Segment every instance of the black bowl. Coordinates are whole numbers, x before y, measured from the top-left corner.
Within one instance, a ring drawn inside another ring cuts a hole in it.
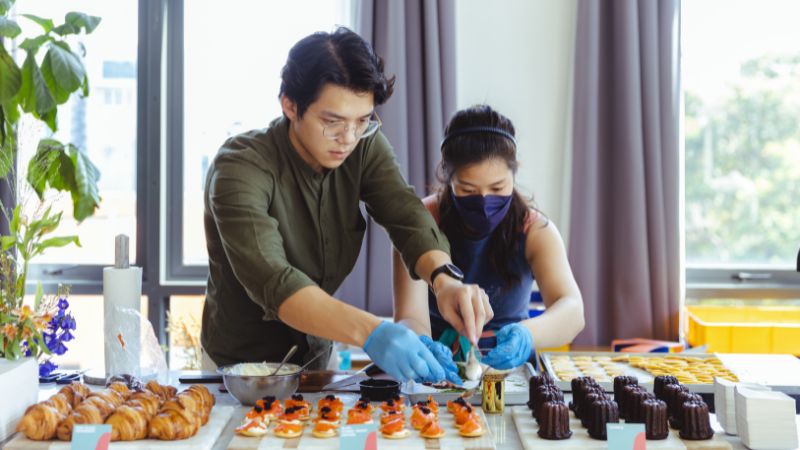
[[[361,396],[367,398],[371,401],[385,401],[400,394],[400,383],[394,380],[378,379],[370,378],[359,383]]]

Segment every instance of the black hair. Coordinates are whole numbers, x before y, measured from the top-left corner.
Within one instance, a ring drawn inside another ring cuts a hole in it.
[[[371,45],[360,36],[346,27],[338,27],[333,33],[319,32],[310,35],[297,42],[290,51],[281,73],[282,82],[280,88],[279,97],[285,95],[297,105],[297,114],[300,118],[310,105],[316,101],[324,85],[330,83],[343,87],[358,93],[373,93],[375,106],[386,102],[392,95],[395,77],[387,78],[384,72],[384,64],[382,59],[376,55]]]
[[[439,226],[448,238],[459,236],[463,237],[466,231],[458,212],[453,206],[451,180],[456,171],[469,165],[495,159],[504,161],[515,175],[519,165],[517,157],[514,126],[510,120],[487,105],[476,105],[456,112],[447,125],[441,149],[442,157],[439,164],[437,176],[441,185],[438,191]],[[511,270],[510,265],[518,250],[521,232],[533,209],[538,212],[533,205],[533,200],[524,198],[514,187],[512,194],[511,206],[503,219],[490,236],[489,249],[490,262],[493,270],[500,276],[504,283],[503,289],[507,290],[519,281],[519,276]],[[494,131],[480,132],[484,128]]]

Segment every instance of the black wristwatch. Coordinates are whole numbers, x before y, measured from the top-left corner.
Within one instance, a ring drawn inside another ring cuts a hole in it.
[[[434,281],[437,276],[444,273],[453,278],[460,281],[463,281],[464,275],[462,271],[458,267],[451,263],[447,263],[433,270],[430,277],[430,288],[433,292]]]

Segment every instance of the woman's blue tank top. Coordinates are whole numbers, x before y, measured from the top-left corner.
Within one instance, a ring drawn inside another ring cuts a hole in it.
[[[508,263],[510,268],[520,279],[508,289],[504,289],[504,283],[501,277],[492,267],[489,250],[490,236],[482,239],[470,239],[463,237],[448,237],[451,247],[451,257],[455,265],[463,271],[465,276],[464,282],[478,285],[485,290],[494,313],[493,318],[483,329],[495,331],[510,323],[518,322],[527,319],[533,280],[534,278],[529,264],[525,256],[526,234],[521,232],[517,244],[518,248],[513,257]],[[435,296],[429,291],[429,307],[433,339],[438,339],[445,329],[453,327],[443,319],[438,309]]]

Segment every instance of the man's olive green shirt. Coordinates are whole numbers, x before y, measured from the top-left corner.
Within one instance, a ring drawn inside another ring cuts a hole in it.
[[[209,260],[209,274],[202,324],[201,343],[208,354],[217,365],[248,361],[279,361],[293,344],[301,346],[293,362],[305,361],[315,352],[331,346],[328,341],[310,337],[280,322],[276,313],[282,302],[303,287],[316,285],[332,295],[351,271],[359,254],[367,223],[359,210],[359,201],[363,201],[369,214],[387,230],[394,245],[400,252],[407,267],[412,267],[423,253],[436,249],[449,252],[447,240],[413,190],[402,178],[390,144],[381,132],[362,140],[339,168],[316,172],[302,159],[290,143],[287,118],[278,118],[267,129],[248,132],[231,138],[222,146],[209,170],[206,181],[204,222]],[[390,261],[372,263],[390,267]]]

